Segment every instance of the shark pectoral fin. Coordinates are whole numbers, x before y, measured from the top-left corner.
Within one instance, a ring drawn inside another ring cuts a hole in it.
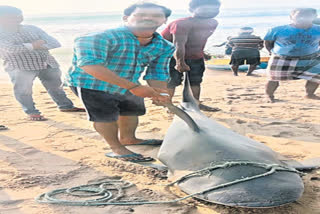
[[[172,104],[166,104],[165,106],[173,113],[181,119],[185,121],[190,128],[194,131],[198,133],[200,130],[199,126],[196,123],[186,112]]]
[[[281,161],[294,168],[302,171],[307,170],[311,170],[320,168],[320,158],[313,158],[302,161],[298,161],[300,162],[293,160],[283,160]]]

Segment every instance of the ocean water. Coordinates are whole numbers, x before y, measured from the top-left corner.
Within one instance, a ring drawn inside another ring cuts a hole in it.
[[[122,16],[121,12],[115,12],[111,13],[91,13],[71,14],[47,15],[25,16],[24,24],[30,24],[38,26],[57,39],[62,43],[62,48],[51,51],[60,63],[63,70],[66,70],[71,64],[73,41],[75,37],[86,34],[90,32],[101,31],[122,25]],[[276,26],[290,23],[289,17],[290,9],[277,8],[259,9],[252,9],[222,9],[217,18],[219,25],[216,31],[209,39],[206,47],[206,51],[214,55],[219,55],[224,53],[224,47],[217,48],[212,46],[212,45],[224,42],[228,36],[232,36],[237,34],[239,28],[246,26],[254,27],[255,33],[263,38],[269,28]],[[186,11],[174,11],[171,17],[169,18],[168,23],[178,18],[185,17],[191,15]],[[266,50],[262,50],[262,54],[266,54]],[[163,26],[158,30],[160,31],[166,26]]]

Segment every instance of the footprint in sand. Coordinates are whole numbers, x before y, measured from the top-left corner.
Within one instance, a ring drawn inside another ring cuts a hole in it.
[[[26,200],[10,200],[6,201],[0,201],[0,205],[8,206],[9,205],[17,205],[24,202]]]
[[[148,131],[154,132],[158,132],[162,130],[159,128],[153,128]]]
[[[245,93],[243,94],[238,95],[240,96],[256,96],[258,94],[250,93]]]
[[[301,108],[298,110],[317,110],[313,108],[304,107],[306,108]]]
[[[280,134],[272,135],[274,137],[282,137],[280,138],[285,137],[294,137],[294,134],[291,132],[284,131],[282,132],[278,133]]]
[[[248,123],[246,121],[239,119],[238,120],[237,118],[236,123],[241,124]]]
[[[138,125],[142,126],[145,126],[150,124],[150,122],[143,122]]]
[[[79,150],[77,149],[62,149],[63,152],[73,152]]]
[[[232,99],[233,100],[237,99],[241,99],[240,96],[227,96],[228,99]]]
[[[286,123],[280,122],[274,121],[276,122],[272,122],[264,125],[262,126],[269,126],[278,125],[282,125]]]
[[[242,90],[244,88],[227,88],[226,91],[231,91],[238,90]]]
[[[273,108],[270,106],[260,106],[260,108]]]
[[[249,101],[256,100],[256,98],[252,98],[254,97],[250,98],[245,98],[242,100]]]

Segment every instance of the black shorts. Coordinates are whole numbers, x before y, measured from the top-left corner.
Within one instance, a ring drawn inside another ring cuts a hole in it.
[[[145,114],[146,110],[145,111],[144,99],[140,97],[135,96],[128,92],[128,93],[124,95],[116,94],[112,94],[102,91],[82,88],[76,87],[70,87],[73,92],[80,98],[86,110],[88,117],[89,121],[100,122],[113,122],[118,120],[119,115],[124,116],[140,116]]]
[[[231,58],[230,65],[244,65],[246,60],[246,64],[255,65],[259,65],[260,63],[260,55],[259,50],[255,49],[250,49],[246,50],[236,50],[232,52]]]
[[[190,85],[193,86],[200,86],[203,76],[205,69],[204,59],[200,58],[202,59],[189,59],[185,60],[186,64],[190,67],[190,71],[187,72],[190,81]],[[176,63],[176,61],[173,57],[170,62],[170,78],[168,84],[168,88],[174,88],[182,84],[183,78],[183,73],[180,72],[175,69]]]

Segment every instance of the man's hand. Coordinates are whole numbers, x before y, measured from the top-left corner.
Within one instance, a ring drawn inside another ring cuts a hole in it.
[[[165,89],[155,88],[141,85],[130,90],[129,90],[133,95],[141,97],[148,97],[152,98],[153,102],[158,105],[164,105],[160,103],[170,103],[171,101],[171,97],[169,96],[163,96],[165,95],[163,94],[168,94],[168,91]],[[163,95],[161,95],[162,93]]]
[[[185,63],[177,63],[177,65],[175,67],[176,70],[182,73],[185,72],[190,71],[190,67]]]
[[[212,58],[211,55],[204,53],[204,60],[207,61],[211,59]]]
[[[163,106],[168,103],[171,103],[172,101],[172,95],[171,97],[168,91],[168,89],[154,88],[161,96],[162,97],[156,97],[152,98],[153,104],[159,106]]]
[[[142,85],[137,86],[139,87],[134,87],[134,88],[129,90],[132,94],[136,96],[145,98],[148,97],[154,97],[159,95],[159,93],[157,93],[155,89],[151,87]]]
[[[32,43],[33,49],[46,49],[46,48],[42,46],[47,43],[43,40],[37,40],[33,42]]]

